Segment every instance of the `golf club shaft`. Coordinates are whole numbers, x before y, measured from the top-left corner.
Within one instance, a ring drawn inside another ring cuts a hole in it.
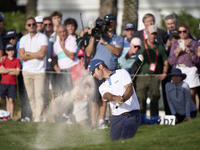
[[[141,67],[143,63],[143,60],[142,62],[138,68],[131,81],[128,85],[128,86],[125,91],[123,95],[122,96],[123,99],[126,92],[132,83],[137,74]],[[116,105],[116,109],[122,104],[117,103]]]

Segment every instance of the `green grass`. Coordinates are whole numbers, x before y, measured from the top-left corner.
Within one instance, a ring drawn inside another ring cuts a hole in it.
[[[78,149],[83,150],[91,150],[95,149],[99,150],[103,149],[104,150],[128,150],[137,149],[141,150],[152,149],[154,150],[159,149],[174,150],[178,149],[183,150],[196,150],[200,149],[200,118],[197,118],[190,121],[173,126],[161,125],[144,125],[140,126],[137,133],[134,138],[112,142],[110,142],[109,133],[109,129],[101,130],[96,129],[91,131],[88,127],[84,126],[80,126],[76,124],[69,125],[62,123],[44,123],[22,122],[9,121],[5,122],[0,122],[0,150],[7,150],[16,149],[14,150],[42,149],[63,150],[65,149],[70,150],[74,150]]]

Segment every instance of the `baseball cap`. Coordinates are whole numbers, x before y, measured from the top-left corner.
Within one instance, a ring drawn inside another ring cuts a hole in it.
[[[114,19],[115,20],[116,19],[114,15],[110,14],[108,14],[104,16],[104,20],[110,19]]]
[[[157,33],[157,27],[154,25],[149,25],[148,28],[148,32],[151,33]]]
[[[135,29],[135,25],[131,23],[127,23],[124,28],[124,30],[133,29]]]
[[[141,46],[141,42],[140,38],[136,37],[135,37],[131,40],[131,44],[133,44],[135,46]]]
[[[77,57],[83,57],[84,55],[84,49],[83,48],[79,50],[77,54]]]
[[[35,17],[36,23],[42,23],[43,21],[43,16],[37,16]]]
[[[13,45],[9,43],[6,45],[6,50],[12,49],[16,50],[15,49],[14,45]]]
[[[95,68],[101,64],[105,64],[103,60],[97,59],[95,59],[91,61],[88,66],[89,70],[89,72],[92,72]]]
[[[13,37],[17,35],[16,31],[13,29],[9,29],[11,30],[8,30],[5,37],[3,38],[8,38]]]
[[[0,19],[4,20],[4,16],[2,12],[0,12]]]

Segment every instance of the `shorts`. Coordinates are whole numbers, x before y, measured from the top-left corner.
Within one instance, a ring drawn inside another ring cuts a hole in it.
[[[8,92],[9,98],[16,99],[17,97],[17,85],[7,84],[0,84],[0,97],[5,98],[5,97]]]
[[[86,119],[88,119],[88,101],[85,99],[82,100],[77,102],[74,102],[73,116],[74,114],[76,121],[77,122],[78,122],[82,121]]]

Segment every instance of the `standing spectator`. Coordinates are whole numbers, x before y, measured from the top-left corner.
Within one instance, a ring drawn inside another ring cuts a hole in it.
[[[18,87],[19,97],[21,101],[21,108],[22,110],[21,115],[21,119],[20,117],[19,121],[30,121],[31,116],[31,112],[30,105],[29,103],[27,94],[23,79],[22,72],[20,71],[20,75],[19,73],[17,80],[18,78]],[[16,49],[15,55],[19,60],[19,42],[20,44],[19,36],[14,29],[9,29],[11,30],[8,30],[6,35],[5,38],[8,39],[9,43],[13,45]],[[21,66],[20,70],[23,67],[23,61],[20,61],[21,65]]]
[[[75,65],[79,63],[79,62],[78,58],[75,57],[77,46],[76,42],[76,38],[72,36],[67,34],[67,31],[65,26],[63,25],[59,25],[56,32],[59,37],[59,42],[58,40],[54,43],[53,58],[53,62],[55,71],[61,75],[59,75],[60,83],[62,88],[62,92],[64,93],[72,89],[71,72],[71,68]],[[66,72],[61,74],[60,73],[60,72]]]
[[[25,85],[30,103],[31,109],[32,109],[33,121],[37,122],[41,121],[41,117],[43,109],[44,103],[44,87],[45,73],[44,75],[45,69],[45,57],[47,50],[48,46],[48,42],[47,37],[43,34],[36,31],[36,22],[34,18],[33,17],[29,17],[26,21],[26,26],[25,26],[28,32],[29,33],[25,35],[21,38],[20,42],[19,51],[19,58],[23,61],[24,59],[22,71],[23,69],[23,76]]]
[[[53,61],[55,71],[58,73],[59,79],[59,83],[61,87],[62,93],[63,94],[72,90],[73,88],[72,80],[71,75],[71,70],[73,66],[79,63],[79,59],[75,57],[77,48],[76,39],[75,37],[67,34],[67,31],[65,26],[63,25],[58,25],[57,30],[56,32],[59,37],[59,40],[56,40],[53,47],[54,47],[52,59]],[[69,109],[65,112],[63,113],[69,117],[71,115],[73,107],[71,107],[69,106],[73,106],[73,103],[68,103]],[[68,123],[72,122],[71,121],[71,118],[68,118]]]
[[[67,32],[69,35],[76,36],[76,33],[75,32],[78,26],[77,21],[73,18],[67,18],[64,22],[65,27],[66,25]]]
[[[38,32],[43,33],[44,31],[43,20],[43,16],[37,16],[35,17],[36,23],[36,27],[37,25],[36,30]]]
[[[57,31],[57,26],[61,24],[62,18],[62,13],[59,11],[55,11],[53,12],[52,12],[50,16],[52,20],[53,26],[53,30],[56,31]]]
[[[111,14],[108,14],[104,16],[104,20],[109,20],[110,24],[106,26],[105,25],[105,29],[100,38],[96,38],[92,36],[89,44],[86,48],[86,55],[89,57],[94,56],[93,59],[99,59],[103,60],[110,70],[114,70],[117,68],[118,62],[118,58],[120,55],[123,49],[123,38],[119,36],[118,36],[113,32],[115,32],[116,24],[116,20],[115,16]],[[92,105],[92,109],[98,105],[95,105],[99,102],[101,103],[100,106],[99,128],[101,128],[102,129],[107,127],[104,122],[105,113],[106,111],[107,103],[101,99],[101,95],[99,94],[98,89],[100,85],[103,81],[98,81],[100,80],[95,79],[96,87],[96,98],[93,103]],[[88,32],[90,35],[92,30],[92,29],[91,28]],[[97,125],[93,122],[92,125],[95,126]]]
[[[145,28],[145,29],[138,31],[135,32],[133,36],[134,37],[138,37],[142,40],[140,41],[146,41],[144,40],[148,39],[148,33],[147,35],[148,30],[148,26],[150,25],[154,25],[155,23],[155,18],[153,14],[149,13],[148,13],[144,15],[142,20],[144,24]],[[160,44],[164,46],[164,44],[165,44],[167,40],[167,36],[164,30],[158,28],[157,31],[157,36],[155,40],[158,44]]]
[[[59,85],[57,79],[56,73],[51,73],[56,71],[54,70],[52,60],[53,48],[53,44],[54,44],[56,40],[56,35],[54,30],[53,32],[53,26],[52,21],[50,17],[45,17],[43,20],[44,30],[44,34],[47,36],[48,40],[48,48],[47,53],[45,59],[46,72],[47,71],[45,74],[45,102],[44,109],[46,109],[48,104],[49,92],[49,88],[51,91],[51,101],[52,101],[57,97],[59,92],[58,91],[60,90]],[[46,117],[45,114],[46,110],[44,110],[43,119],[43,121],[46,121]]]
[[[200,86],[200,82],[199,80],[197,67],[194,65],[199,62],[198,55],[197,57],[197,52],[198,46],[196,41],[189,38],[189,28],[186,24],[182,23],[178,25],[178,30],[180,38],[179,40],[174,42],[172,45],[170,52],[170,54],[168,58],[169,64],[173,66],[173,68],[177,68],[181,69],[182,73],[185,73],[187,76],[187,78],[183,81],[189,84],[191,97],[194,103],[196,104],[196,97],[195,99],[196,91],[196,87]],[[184,46],[184,48],[180,46],[180,42],[183,42]]]
[[[3,99],[8,91],[9,104],[9,108],[8,110],[11,114],[10,115],[11,118],[13,118],[14,108],[14,99],[18,98],[17,97],[17,87],[16,76],[18,76],[19,75],[21,66],[20,63],[19,58],[18,60],[15,56],[14,58],[15,51],[15,47],[11,44],[7,44],[6,46],[6,50],[7,56],[3,62],[1,62],[0,73],[2,74],[2,78],[0,86],[0,103],[3,96]]]
[[[129,60],[127,60],[126,56],[128,53],[131,45],[131,41],[135,30],[135,25],[131,23],[127,23],[124,28],[124,30],[126,37],[124,39],[124,43],[123,50],[120,57],[118,59],[118,64],[119,68],[123,68],[124,69],[129,70],[132,65],[131,64]]]
[[[88,103],[89,95],[85,93],[82,95],[80,95],[76,97],[73,103],[73,114],[75,117],[76,123],[77,121],[80,125],[84,125],[88,124],[89,119],[88,114]],[[84,62],[84,49],[80,49],[77,54],[78,59],[79,57],[80,63],[72,67],[72,80],[74,85],[76,86],[80,86],[80,85],[85,88],[88,88],[89,84],[89,81],[87,81],[86,75],[88,75],[88,71],[85,69]]]
[[[167,99],[172,115],[175,115],[176,117],[176,123],[178,123],[191,120],[191,118],[195,118],[197,113],[197,110],[195,105],[191,99],[190,90],[189,86],[186,82],[182,81],[186,78],[186,74],[182,73],[180,69],[176,68],[173,68],[171,72],[168,76],[171,78],[172,82],[168,82],[166,85],[166,89]]]
[[[122,68],[125,69],[130,73],[131,73],[133,69],[133,65],[137,59],[138,57],[137,51],[138,53],[138,51],[141,47],[141,40],[138,38],[136,37],[132,39],[130,45],[129,51],[127,52],[124,59],[124,63]],[[133,73],[135,73],[134,71]]]
[[[142,54],[144,57],[144,62],[140,70],[140,75],[142,76],[138,76],[136,82],[136,91],[140,105],[141,112],[142,114],[146,114],[146,101],[148,93],[149,93],[149,97],[151,101],[150,106],[150,112],[151,116],[158,116],[158,101],[160,97],[159,89],[160,83],[163,79],[165,79],[167,71],[168,71],[168,63],[167,56],[165,52],[164,47],[160,44],[158,44],[155,40],[157,36],[157,27],[154,25],[149,25],[148,27],[147,36],[148,34],[148,39],[142,42],[142,46],[140,50],[139,49],[138,54]],[[161,71],[162,66],[163,67],[163,71],[161,73]],[[155,76],[151,74],[156,74],[156,76]]]
[[[110,132],[110,137],[111,141],[122,139],[133,138],[136,133],[140,123],[140,114],[139,109],[140,109],[138,100],[134,88],[131,83],[131,79],[130,75],[126,70],[122,69],[112,71],[108,69],[108,68],[104,62],[104,61],[98,59],[94,59],[89,63],[88,67],[93,76],[100,80],[105,79],[105,82],[104,82],[100,85],[99,90],[104,101],[109,101],[110,103],[110,108],[112,109],[112,113],[113,115],[109,119],[111,123]],[[117,103],[121,105],[117,109],[116,106]],[[124,93],[125,89],[127,89],[128,90]]]

